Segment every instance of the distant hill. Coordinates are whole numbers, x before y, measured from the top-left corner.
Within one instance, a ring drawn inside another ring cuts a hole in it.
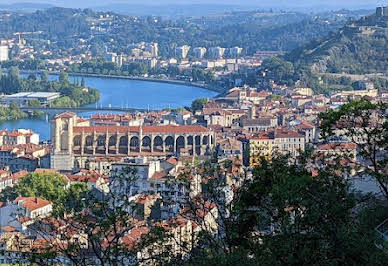
[[[54,6],[50,4],[40,3],[35,3],[25,2],[25,3],[5,4],[0,4],[0,10],[6,11],[21,12],[34,12],[37,10],[47,9],[52,7]]]
[[[292,62],[296,68],[301,67],[310,69],[314,73],[338,73],[357,74],[384,73],[388,74],[388,16],[384,17],[378,17],[375,15],[371,15],[349,24],[337,31],[328,35],[327,37],[313,41],[294,50],[285,56],[285,59]]]

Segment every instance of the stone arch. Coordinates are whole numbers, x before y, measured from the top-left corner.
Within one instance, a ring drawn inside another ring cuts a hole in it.
[[[93,154],[93,136],[89,135],[85,137],[84,153],[87,154]]]
[[[161,136],[156,136],[153,141],[153,148],[154,152],[163,152],[163,140]]]
[[[106,137],[103,135],[101,135],[97,137],[97,140],[95,153],[98,154],[105,154],[106,150]]]
[[[133,136],[132,138],[131,136],[130,143],[130,151],[133,152],[140,152],[140,142],[139,137],[135,136]]]
[[[166,149],[165,148],[166,152],[170,152],[173,153],[174,151],[174,138],[172,136],[168,136],[164,139],[166,140],[164,141]]]
[[[195,135],[195,147],[194,154],[199,155],[201,154],[201,136],[197,135],[196,137]]]
[[[194,137],[192,136],[188,136],[187,139],[187,147],[190,148],[190,155],[193,155],[194,151],[193,151],[194,149],[194,145],[193,147],[194,143]]]
[[[75,136],[73,139],[73,146],[81,146],[81,136],[77,135],[79,136]]]
[[[79,136],[75,136],[73,139],[73,152],[76,154],[80,154],[81,152],[82,147],[81,146],[81,136],[77,135]]]
[[[119,140],[119,150],[118,152],[122,154],[128,154],[128,137],[126,136],[121,136]]]
[[[80,169],[81,167],[80,168],[80,163],[76,158],[74,161],[74,168],[76,169]]]
[[[152,148],[151,150],[152,143],[151,138],[148,136],[144,136],[142,140],[142,153],[143,151],[146,152],[151,152]]]
[[[202,144],[203,145],[208,145],[209,143],[209,138],[206,134],[204,137],[203,135]]]
[[[117,137],[118,136],[114,135],[110,137],[108,141],[108,153],[115,154],[117,153],[116,148],[117,141]]]
[[[175,144],[176,149],[176,153],[179,154],[180,154],[180,150],[185,148],[185,138],[183,136],[179,136],[176,140],[176,146]]]

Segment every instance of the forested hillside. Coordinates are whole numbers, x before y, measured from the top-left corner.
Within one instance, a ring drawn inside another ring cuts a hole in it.
[[[346,26],[337,32],[331,34],[325,38],[314,41],[291,52],[285,58],[294,63],[294,66],[308,66],[313,72],[322,73],[340,73],[357,74],[386,73],[388,69],[388,21],[383,18],[379,19],[374,16],[371,16]]]

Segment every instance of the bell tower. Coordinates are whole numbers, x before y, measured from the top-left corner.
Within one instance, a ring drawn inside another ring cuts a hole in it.
[[[66,112],[62,114],[57,115],[51,123],[51,137],[53,148],[51,155],[51,168],[59,170],[72,170],[74,165],[73,144],[73,137],[74,139],[73,131],[73,127],[76,125],[77,117],[75,113]]]

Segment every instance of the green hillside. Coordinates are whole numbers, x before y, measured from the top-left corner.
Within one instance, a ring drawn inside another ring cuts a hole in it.
[[[322,39],[314,41],[293,51],[285,56],[285,59],[292,62],[296,68],[303,66],[308,68],[315,73],[338,73],[357,74],[388,73],[388,17],[383,17],[379,18],[373,15],[350,24],[338,31]]]

